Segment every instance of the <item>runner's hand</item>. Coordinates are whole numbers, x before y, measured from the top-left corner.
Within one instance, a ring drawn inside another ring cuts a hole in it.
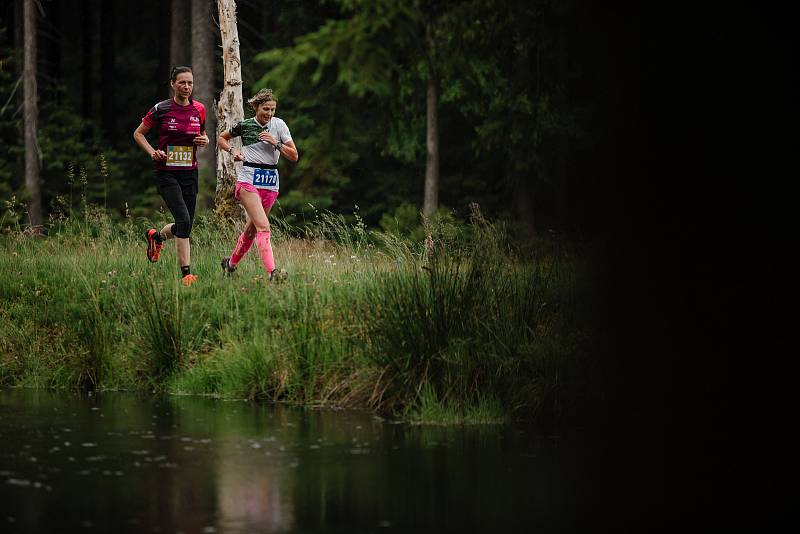
[[[243,155],[240,151],[234,151],[232,154],[232,160],[235,161],[244,161],[245,159]]]
[[[206,146],[209,142],[209,139],[207,135],[200,135],[195,137],[193,142],[197,145],[197,146],[202,147]]]
[[[164,160],[168,157],[167,156],[165,152],[159,149],[156,149],[151,155],[151,159],[154,161],[160,161]]]
[[[271,133],[265,132],[261,132],[258,137],[260,140],[268,143],[272,145],[276,145],[278,141]]]

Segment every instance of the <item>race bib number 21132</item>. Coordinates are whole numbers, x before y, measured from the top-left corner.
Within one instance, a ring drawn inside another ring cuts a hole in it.
[[[167,152],[167,160],[166,165],[169,167],[191,167],[193,162],[193,148],[190,146],[177,146],[169,145]]]

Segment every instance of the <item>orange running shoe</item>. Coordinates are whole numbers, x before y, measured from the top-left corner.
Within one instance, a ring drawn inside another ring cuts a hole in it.
[[[187,287],[191,285],[198,280],[196,276],[192,274],[188,274],[182,278],[182,284]]]
[[[159,235],[155,229],[152,228],[146,231],[146,239],[148,244],[147,249],[147,257],[150,262],[154,263],[158,261],[159,256],[160,252],[163,247],[163,243],[155,237]]]

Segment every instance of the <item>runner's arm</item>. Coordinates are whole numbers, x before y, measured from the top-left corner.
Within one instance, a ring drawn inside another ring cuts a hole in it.
[[[233,137],[229,131],[225,131],[219,135],[217,142],[218,151],[219,150],[230,153],[234,161],[243,161],[244,157],[240,151],[232,147],[230,142]]]
[[[299,158],[299,154],[297,149],[292,139],[290,139],[284,143],[278,143],[278,149],[282,155],[283,155],[288,159],[293,162],[297,162]]]
[[[166,154],[161,150],[153,148],[147,140],[145,136],[151,129],[143,123],[141,123],[134,132],[133,137],[136,142],[155,162],[166,158]]]

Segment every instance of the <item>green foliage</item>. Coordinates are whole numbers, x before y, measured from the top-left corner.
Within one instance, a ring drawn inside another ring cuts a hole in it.
[[[385,213],[382,217],[379,224],[383,231],[403,236],[418,242],[425,238],[424,233],[420,223],[421,219],[421,211],[415,206],[409,203],[405,202],[396,207],[393,214]]]
[[[127,205],[132,206],[137,214],[150,210],[158,203],[155,191],[150,191],[150,198],[132,188],[131,183],[142,179],[147,183],[151,182],[149,163],[133,150],[121,151],[114,149],[93,122],[83,118],[67,105],[63,86],[51,85],[44,88],[41,95],[38,134],[41,156],[40,180],[42,184],[43,206],[51,219],[63,219],[71,215],[87,216],[87,207],[91,204],[107,207],[120,215],[124,214]],[[12,98],[9,106],[0,116],[0,134],[5,142],[0,143],[0,196],[7,204],[0,219],[0,224],[4,226],[19,224],[24,219],[24,212],[7,205],[26,198],[23,181],[24,165],[21,115],[12,111],[15,104]],[[4,76],[0,78],[0,89],[7,90],[8,74],[3,71]]]
[[[4,200],[2,204],[2,216],[0,216],[0,229],[12,229],[20,232],[25,212],[25,203],[15,195],[12,195],[8,200]]]
[[[285,185],[302,190],[304,196],[331,199],[333,205],[370,205],[364,216],[373,225],[403,204],[414,204],[412,198],[420,198],[426,151],[426,85],[432,77],[439,86],[440,172],[440,197],[443,204],[462,205],[479,199],[486,212],[512,218],[514,196],[531,196],[531,205],[552,213],[565,191],[561,183],[568,142],[579,135],[579,111],[568,99],[568,83],[580,74],[569,66],[563,28],[568,24],[571,4],[558,5],[548,1],[479,3],[466,0],[455,2],[339,2],[342,17],[328,20],[317,30],[297,37],[291,47],[274,48],[256,55],[253,61],[267,71],[254,87],[275,87],[302,141],[302,159]]]
[[[520,1],[463,2],[445,15],[451,31],[447,37],[449,47],[473,50],[462,66],[466,70],[443,92],[469,114],[481,114],[482,120],[475,127],[476,150],[483,154],[502,154],[511,165],[503,182],[513,189],[514,182],[522,179],[533,180],[537,188],[552,184],[556,167],[560,162],[559,142],[578,136],[577,116],[567,97],[567,81],[576,75],[567,62],[565,42],[557,30],[564,24],[571,4],[558,5],[547,0],[532,3]],[[497,35],[500,28],[504,35]]]
[[[305,196],[331,199],[334,205],[369,203],[377,207],[368,215],[370,222],[376,222],[381,212],[390,207],[380,195],[367,199],[364,184],[394,181],[398,164],[406,167],[399,180],[409,183],[409,174],[421,175],[422,168],[420,134],[424,134],[424,121],[412,116],[400,122],[393,115],[398,81],[406,77],[408,62],[402,59],[416,47],[421,14],[410,4],[383,2],[356,2],[343,5],[347,18],[327,21],[319,30],[298,37],[292,47],[270,50],[257,55],[255,62],[268,70],[253,88],[271,86],[278,92],[281,106],[294,116],[291,121],[293,132],[302,141],[300,162],[285,183],[290,190],[302,189]],[[414,125],[413,132],[408,130],[407,125]],[[386,132],[395,132],[388,139]],[[364,168],[374,170],[365,174]]]
[[[42,154],[42,163],[41,175],[44,188],[43,192],[45,200],[51,207],[51,212],[61,212],[68,197],[71,201],[66,208],[70,210],[84,210],[87,202],[115,209],[118,214],[124,213],[125,201],[131,206],[140,206],[136,196],[131,195],[131,183],[135,183],[143,177],[149,184],[151,171],[147,159],[132,149],[121,151],[114,149],[93,121],[84,119],[64,105],[65,97],[61,88],[54,88],[42,103],[40,116],[49,118],[40,122],[39,137]]]
[[[280,196],[273,210],[274,213],[279,215],[288,225],[296,227],[304,227],[312,220],[317,217],[318,209],[326,210],[332,208],[332,198],[323,196],[311,196],[298,189],[294,189],[285,195]]]
[[[289,57],[285,57],[286,50],[278,49],[265,52],[257,56],[255,60],[277,66],[256,84],[260,86],[272,80],[294,80],[304,67],[311,66],[308,78],[316,86],[334,74],[334,83],[343,86],[351,96],[362,97],[370,93],[386,96],[394,92],[393,81],[402,64],[397,62],[398,51],[412,46],[417,42],[418,30],[422,24],[421,13],[413,8],[411,4],[381,0],[376,2],[350,2],[343,6],[352,16],[343,20],[329,20],[317,31],[298,37]],[[275,85],[281,90],[286,86]]]
[[[427,217],[414,205],[407,203],[403,203],[396,208],[392,214],[384,214],[380,221],[380,227],[385,232],[399,236],[413,243],[420,243],[433,232],[441,236],[452,233],[457,228],[462,231],[469,231],[468,227],[460,225],[452,211],[444,207],[438,208],[436,212]]]

